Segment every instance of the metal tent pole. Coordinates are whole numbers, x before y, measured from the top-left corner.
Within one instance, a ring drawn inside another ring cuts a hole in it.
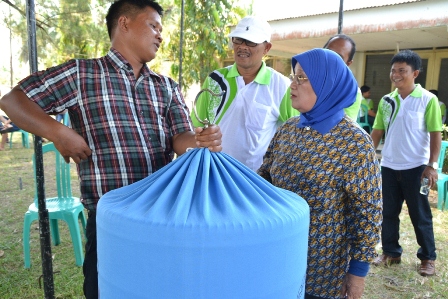
[[[181,5],[181,11],[180,38],[180,43],[179,66],[179,78],[178,82],[180,91],[182,88],[182,73],[183,51],[183,47],[184,23],[184,0],[182,0]]]
[[[34,142],[36,177],[39,220],[39,227],[41,251],[43,277],[44,283],[44,289],[45,299],[54,299],[54,287],[52,263],[51,244],[48,211],[46,207],[45,197],[44,174],[42,148],[42,138],[35,135]],[[27,18],[28,38],[29,54],[30,72],[33,73],[38,70],[36,36],[36,25],[34,0],[27,0],[27,7],[26,14]]]
[[[341,34],[342,33],[343,23],[343,4],[344,0],[340,0],[339,14],[338,25],[338,34]]]

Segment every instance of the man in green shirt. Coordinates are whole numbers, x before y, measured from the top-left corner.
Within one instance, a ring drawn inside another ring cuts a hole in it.
[[[368,112],[367,119],[370,126],[373,126],[376,114],[374,110],[373,111],[374,105],[373,101],[374,100],[370,99],[370,87],[366,85],[362,85],[360,89],[361,90],[362,98],[361,105],[365,105],[368,109]],[[360,116],[364,118],[364,114],[361,108],[360,112]]]
[[[222,95],[214,96],[205,92],[201,93],[196,104],[197,118],[194,110],[191,114],[192,122],[196,127],[203,126],[200,120],[206,119],[212,123],[219,124],[222,134],[222,151],[236,159],[251,169],[256,171],[262,163],[265,152],[277,128],[289,118],[300,113],[292,107],[289,90],[290,79],[266,65],[262,58],[268,53],[272,46],[270,42],[271,36],[271,28],[268,22],[255,16],[247,16],[241,20],[229,35],[232,42],[235,64],[215,70],[207,78],[201,87]]]
[[[426,178],[429,189],[437,184],[438,176],[438,158],[441,146],[441,133],[442,127],[440,110],[437,97],[414,82],[420,72],[422,61],[418,54],[410,50],[403,50],[394,55],[391,61],[390,79],[397,89],[381,98],[379,104],[371,136],[376,149],[383,136],[385,137],[382,152],[381,166],[383,205],[383,217],[381,237],[382,254],[374,261],[374,265],[400,264],[403,249],[399,243],[400,214],[405,200],[418,244],[417,257],[421,262],[417,272],[423,276],[431,276],[435,275],[436,250],[431,209],[428,199],[428,193],[422,192],[420,188]]]

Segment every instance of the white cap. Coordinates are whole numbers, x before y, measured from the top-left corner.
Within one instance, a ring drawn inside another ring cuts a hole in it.
[[[235,29],[229,34],[229,37],[238,37],[255,43],[270,42],[271,34],[271,28],[268,22],[257,17],[253,16],[247,16],[240,21],[237,25]]]

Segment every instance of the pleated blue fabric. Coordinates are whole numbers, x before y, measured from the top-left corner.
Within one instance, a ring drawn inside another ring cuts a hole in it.
[[[145,179],[131,185],[117,189],[106,194],[100,199],[97,209],[97,227],[99,287],[100,298],[132,298],[177,299],[182,298],[201,299],[246,299],[250,298],[289,299],[304,298],[309,222],[309,208],[306,202],[295,193],[275,187],[233,158],[223,153],[213,153],[206,149],[194,149],[184,154],[174,161]]]

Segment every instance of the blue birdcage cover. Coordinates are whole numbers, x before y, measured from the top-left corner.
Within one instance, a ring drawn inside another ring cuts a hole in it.
[[[206,149],[194,149],[184,154],[168,165],[143,180],[107,193],[100,199],[97,209],[97,225],[99,288],[100,298],[138,298],[245,299],[251,298],[288,299],[303,298],[306,266],[309,222],[309,206],[298,194],[275,187],[233,158],[223,153],[213,153]]]

